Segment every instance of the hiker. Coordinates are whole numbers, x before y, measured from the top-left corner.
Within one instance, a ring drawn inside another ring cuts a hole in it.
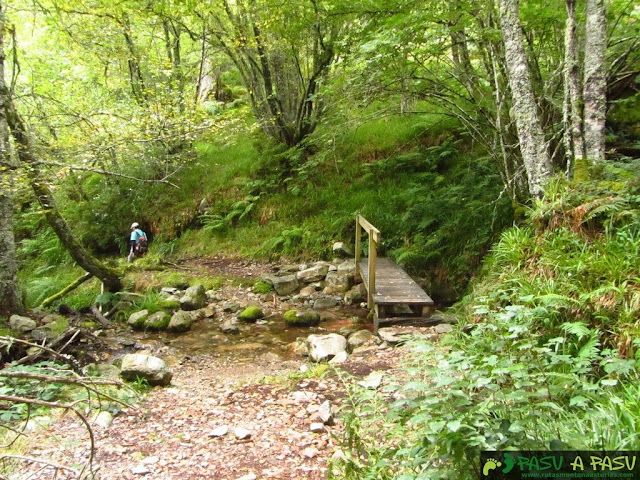
[[[127,258],[128,262],[132,262],[137,255],[138,257],[142,256],[146,253],[147,249],[147,242],[148,242],[146,234],[139,228],[139,224],[136,222],[132,223],[130,228],[131,232],[130,239],[130,250],[129,254]]]

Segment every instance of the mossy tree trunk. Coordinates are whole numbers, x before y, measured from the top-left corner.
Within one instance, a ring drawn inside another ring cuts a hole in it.
[[[58,210],[52,193],[48,185],[43,182],[39,173],[38,162],[33,153],[33,147],[24,123],[14,106],[10,93],[4,81],[4,55],[0,55],[0,111],[0,129],[2,123],[7,126],[15,142],[17,157],[28,176],[32,188],[48,222],[72,257],[85,270],[101,280],[108,291],[119,291],[122,287],[120,277],[116,271],[102,264],[89,253],[80,243]],[[0,199],[0,262],[2,267],[0,277],[0,291],[2,295],[2,309],[5,303],[18,306],[20,301],[15,280],[17,265],[14,254],[12,224],[12,204],[6,194],[1,194]],[[3,158],[8,158],[8,133],[6,128],[2,136]],[[0,16],[3,8],[0,4]]]
[[[584,132],[586,156],[589,161],[604,161],[605,145],[605,127],[606,105],[607,72],[605,55],[607,43],[606,16],[604,0],[586,0],[586,28],[584,84],[583,90],[584,104]]]
[[[13,228],[13,200],[11,192],[13,185],[13,172],[14,166],[11,160],[9,144],[9,132],[4,109],[0,108],[0,315],[7,316],[12,313],[22,313],[24,309],[23,301],[17,281],[18,262],[16,256]],[[8,93],[4,80],[4,44],[2,32],[4,32],[4,15],[3,4],[0,5],[0,105],[5,105]]]
[[[531,77],[523,41],[523,36],[519,16],[519,5],[517,0],[499,0],[499,10],[501,27],[505,51],[508,79],[513,101],[513,114],[517,129],[520,148],[529,187],[529,191],[532,196],[539,196],[543,194],[543,189],[553,173],[550,157],[537,108],[537,104],[531,81]]]
[[[29,173],[30,184],[49,224],[74,260],[85,270],[101,280],[108,291],[113,292],[121,290],[122,286],[118,272],[102,264],[78,241],[76,236],[60,213],[58,209],[51,190],[47,184],[42,181],[39,174],[38,163],[33,153],[33,148],[25,127],[10,98],[5,105],[8,124],[16,144],[19,159]]]

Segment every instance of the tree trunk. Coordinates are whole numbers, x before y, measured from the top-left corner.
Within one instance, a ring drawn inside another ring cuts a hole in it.
[[[552,175],[552,167],[538,113],[525,52],[519,16],[518,0],[499,0],[499,7],[502,33],[505,49],[508,77],[513,100],[513,112],[518,133],[520,148],[527,176],[529,191],[532,196],[539,196],[543,194],[543,188]]]
[[[606,88],[607,74],[605,60],[605,54],[607,41],[606,34],[606,16],[604,4],[604,0],[587,0],[586,7],[586,28],[584,86],[583,94],[584,100],[584,132],[586,155],[589,162],[604,160],[605,144]]]
[[[120,23],[122,27],[122,32],[127,48],[129,54],[128,63],[131,89],[133,98],[141,106],[145,105],[147,101],[146,87],[144,82],[144,78],[142,73],[140,56],[133,40],[130,20],[127,14],[123,14]]]
[[[565,153],[567,161],[566,169],[567,177],[572,177],[575,164],[582,164],[585,155],[585,151],[582,120],[582,98],[580,82],[580,72],[579,61],[577,53],[575,0],[566,0],[567,20],[565,31],[565,63],[563,116]]]
[[[8,316],[12,313],[23,313],[24,309],[23,301],[17,281],[18,262],[16,256],[13,229],[13,201],[11,193],[13,182],[13,166],[11,160],[9,146],[9,131],[4,108],[0,108],[0,252],[0,315]],[[0,3],[0,105],[5,106],[8,99],[9,93],[4,80],[4,8]]]
[[[88,252],[78,241],[75,235],[58,210],[50,188],[41,180],[36,159],[33,153],[33,148],[24,124],[16,110],[11,99],[7,95],[4,107],[8,124],[17,147],[18,158],[26,166],[31,186],[48,222],[72,257],[85,270],[101,280],[108,291],[113,292],[121,290],[122,286],[120,278],[116,271],[103,265]]]

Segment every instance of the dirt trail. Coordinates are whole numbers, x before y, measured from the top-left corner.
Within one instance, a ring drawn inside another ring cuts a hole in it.
[[[139,409],[127,409],[119,413],[109,428],[94,427],[96,450],[94,465],[98,479],[200,480],[205,479],[227,480],[276,479],[318,480],[326,478],[329,459],[339,450],[342,425],[338,416],[334,424],[315,433],[310,430],[314,413],[327,399],[335,409],[345,400],[345,384],[358,381],[374,370],[391,374],[403,353],[401,348],[370,348],[352,356],[341,367],[342,374],[328,374],[318,378],[301,378],[300,366],[309,366],[306,360],[283,361],[267,355],[250,364],[209,356],[187,361],[174,367],[174,377],[170,387],[157,387],[145,397]],[[42,446],[31,451],[30,455],[62,465],[82,464],[86,459],[88,442],[86,429],[72,415],[68,415],[40,434],[33,444]],[[50,469],[28,478],[52,478]],[[238,429],[245,429],[246,438],[237,438]],[[59,474],[57,478],[76,478],[72,475]],[[270,376],[268,381],[260,380],[263,376]]]
[[[387,379],[402,373],[399,363],[405,354],[404,348],[384,345],[365,348],[351,355],[346,362],[322,375],[318,375],[318,368],[302,357],[287,358],[272,352],[247,354],[242,348],[195,355],[184,352],[174,356],[173,377],[170,387],[155,387],[136,408],[128,408],[118,413],[109,427],[94,426],[95,441],[94,478],[105,480],[136,479],[169,480],[243,480],[276,479],[318,480],[326,478],[330,459],[339,452],[343,427],[338,413],[335,421],[317,430],[317,413],[323,403],[329,401],[334,411],[338,411],[346,399],[346,385],[356,383],[374,371],[383,371]],[[45,430],[33,435],[29,455],[57,464],[77,467],[86,462],[89,443],[87,430],[70,412]],[[204,262],[187,261],[185,267],[217,275],[221,274],[256,278],[271,266],[221,259],[211,259]],[[28,473],[14,478],[53,479],[51,468],[45,468],[36,473],[34,466]],[[59,471],[56,478],[79,478],[69,472]],[[425,333],[426,328],[412,328]]]

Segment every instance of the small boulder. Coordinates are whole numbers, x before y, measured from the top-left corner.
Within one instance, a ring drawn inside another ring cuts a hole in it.
[[[147,317],[144,321],[144,328],[146,329],[158,331],[167,329],[171,319],[171,315],[163,311],[159,311],[152,314]]]
[[[187,311],[196,310],[205,306],[207,301],[206,298],[205,289],[202,284],[197,284],[190,287],[186,290],[184,295],[180,299],[180,309]]]
[[[145,325],[145,321],[149,314],[148,310],[145,309],[140,311],[132,313],[128,319],[127,324],[133,328],[138,329],[143,329]]]
[[[360,330],[353,333],[348,337],[348,346],[351,351],[372,341],[374,337],[370,331],[366,330]]]
[[[353,287],[345,294],[344,299],[344,303],[348,305],[359,304],[357,303],[363,302],[367,300],[367,293],[365,285],[363,283],[359,283]]]
[[[314,285],[309,285],[302,288],[299,293],[299,298],[302,299],[310,299],[317,291]]]
[[[296,273],[296,279],[301,282],[306,283],[310,283],[322,280],[326,276],[329,271],[329,264],[318,264],[308,268],[300,271]]]
[[[172,315],[168,325],[167,330],[173,332],[185,332],[189,330],[193,322],[192,318],[190,313],[185,311],[180,310]]]
[[[295,275],[287,275],[280,277],[275,277],[273,280],[273,285],[276,292],[279,296],[289,295],[296,291],[299,287],[299,283]]]
[[[316,309],[326,309],[331,308],[337,306],[338,302],[335,298],[331,297],[322,297],[317,299],[316,299],[313,304],[313,308]]]
[[[443,323],[441,324],[435,325],[433,328],[435,333],[438,334],[445,334],[451,332],[454,328],[453,324]]]
[[[237,315],[238,319],[248,322],[253,323],[260,319],[264,318],[265,314],[261,308],[257,306],[250,306],[246,308],[241,312]]]
[[[350,289],[352,284],[351,279],[348,274],[337,271],[328,272],[325,279],[325,292],[334,293],[344,293]]]
[[[337,268],[337,272],[341,274],[354,275],[355,275],[355,259],[350,259],[341,263]]]
[[[49,314],[42,318],[41,322],[44,326],[45,325],[56,322],[62,321],[66,321],[66,318],[63,316],[58,314],[52,313],[53,314]]]
[[[25,333],[29,332],[33,330],[37,327],[37,323],[32,319],[28,317],[13,314],[9,319],[9,326],[11,329],[20,333]]]
[[[230,334],[234,334],[239,333],[240,329],[239,328],[236,320],[232,318],[227,318],[221,323],[220,328],[223,333]]]
[[[319,324],[321,320],[320,314],[316,312],[310,311],[302,311],[290,310],[284,313],[284,319],[287,324],[291,326],[314,326]]]
[[[347,340],[342,336],[331,332],[330,334],[320,335],[315,334],[308,337],[306,341],[308,347],[310,359],[315,362],[322,362],[330,360],[342,351],[346,351],[347,345]]]
[[[353,257],[354,255],[353,250],[344,242],[335,242],[332,248],[333,254],[340,257]]]
[[[407,331],[396,327],[386,327],[378,329],[378,334],[381,339],[386,342],[390,345],[397,345],[403,343],[407,340]]]
[[[171,370],[167,365],[165,361],[155,356],[143,354],[127,354],[122,358],[121,373],[122,378],[128,381],[133,381],[140,377],[145,378],[151,386],[160,385],[167,386],[170,382],[173,374]]]

